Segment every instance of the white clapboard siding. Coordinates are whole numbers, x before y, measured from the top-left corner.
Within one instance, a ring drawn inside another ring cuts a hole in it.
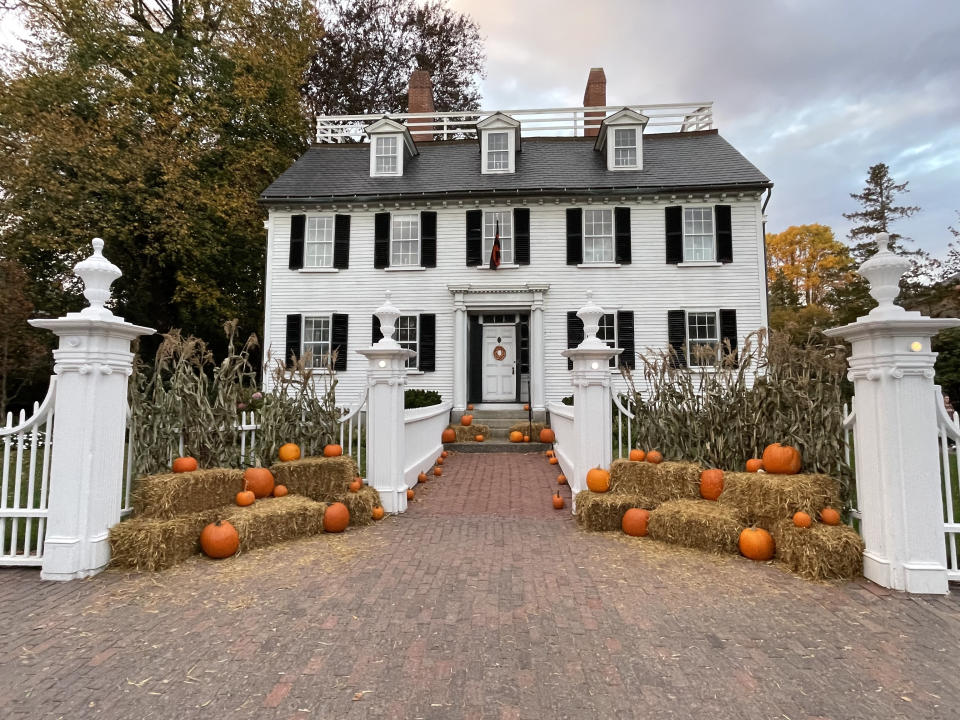
[[[667,346],[667,311],[673,309],[701,310],[736,309],[739,339],[767,323],[759,198],[753,194],[740,200],[711,198],[703,203],[732,205],[733,263],[707,267],[679,267],[665,263],[664,208],[679,201],[609,202],[609,206],[631,207],[632,264],[616,268],[585,268],[566,265],[566,208],[589,205],[550,201],[530,203],[531,265],[494,271],[466,266],[466,211],[477,206],[465,200],[463,207],[416,206],[438,212],[437,268],[406,271],[373,268],[374,209],[338,206],[336,212],[351,214],[350,268],[330,273],[288,270],[290,215],[303,210],[270,210],[265,343],[274,356],[283,357],[287,313],[315,314],[344,313],[349,315],[348,370],[338,373],[338,402],[345,403],[361,395],[367,360],[355,351],[371,346],[371,315],[383,302],[385,289],[392,290],[392,302],[405,314],[436,313],[436,372],[409,374],[408,386],[439,391],[445,400],[453,397],[454,309],[448,284],[517,285],[524,283],[550,283],[544,300],[546,400],[557,400],[572,393],[566,359],[559,354],[567,347],[566,313],[584,305],[586,289],[594,290],[594,299],[608,311],[631,310],[635,313],[635,344],[638,352],[648,347],[661,349]],[[506,209],[507,204],[485,205],[482,209]],[[618,373],[613,371],[617,388],[623,385]],[[399,212],[408,212],[409,202]]]

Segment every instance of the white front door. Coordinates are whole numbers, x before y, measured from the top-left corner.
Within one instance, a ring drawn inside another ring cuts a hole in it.
[[[516,397],[516,325],[496,325],[484,324],[483,329],[482,357],[483,378],[482,401],[514,401]]]

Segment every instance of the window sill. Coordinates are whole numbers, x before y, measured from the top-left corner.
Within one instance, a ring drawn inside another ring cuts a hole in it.
[[[521,266],[517,264],[513,263],[508,264],[502,263],[496,270],[496,271],[508,269],[519,269]],[[477,266],[477,271],[493,271],[488,265]]]
[[[384,269],[385,271],[390,272],[408,272],[425,271],[427,268],[423,266],[390,266]]]
[[[621,267],[621,263],[582,263],[577,265],[578,268],[617,268]]]
[[[689,261],[687,262],[682,262],[677,264],[677,267],[683,268],[690,267],[719,267],[725,264],[715,261]]]
[[[338,273],[340,268],[326,267],[308,267],[306,268],[301,268],[297,271],[304,274],[325,273]]]
[[[410,368],[406,369],[406,375],[410,376],[411,375],[423,375],[424,371],[417,369]]]

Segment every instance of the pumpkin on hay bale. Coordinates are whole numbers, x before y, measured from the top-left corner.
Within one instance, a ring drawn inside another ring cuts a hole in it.
[[[316,501],[327,502],[340,501],[349,494],[347,489],[349,485],[359,474],[359,469],[351,456],[338,456],[329,458],[319,457],[309,457],[298,460],[275,464],[270,468],[276,479],[276,483],[286,486],[290,493],[304,496]]]
[[[648,534],[652,539],[716,553],[739,553],[738,541],[745,524],[734,508],[706,500],[680,499],[665,502],[652,511],[648,524]]]
[[[635,494],[659,502],[676,499],[700,497],[700,466],[694,463],[666,462],[655,464],[618,459],[610,465],[610,491],[614,493]]]
[[[470,426],[452,425],[447,429],[452,429],[455,434],[455,441],[459,443],[464,442],[473,442],[477,435],[489,436],[489,426],[479,423],[474,423]]]
[[[862,572],[864,542],[856,531],[846,525],[832,526],[815,523],[809,528],[797,527],[791,519],[782,519],[773,526],[772,532],[776,545],[776,556],[795,573],[812,580],[850,579],[859,576]]]
[[[546,424],[541,422],[518,422],[509,427],[508,432],[519,432],[523,435],[526,435],[532,437],[539,437],[540,432],[546,427]]]
[[[719,504],[735,508],[741,513],[749,524],[756,524],[768,529],[782,518],[789,518],[801,510],[814,518],[822,507],[831,505],[839,506],[839,482],[832,477],[821,474],[798,474],[790,475],[763,473],[726,472],[724,476],[724,488],[717,501]]]
[[[138,516],[169,519],[188,513],[196,513],[234,503],[238,493],[244,490],[243,470],[213,468],[180,473],[165,473],[140,478],[132,495],[133,513]]]
[[[648,498],[633,494],[621,494],[610,492],[597,494],[585,489],[576,495],[576,522],[582,529],[593,531],[607,531],[620,530],[622,519],[627,510],[635,508],[650,510],[657,506],[656,502]]]

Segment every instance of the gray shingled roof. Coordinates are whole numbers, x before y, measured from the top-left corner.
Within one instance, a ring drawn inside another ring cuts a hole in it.
[[[698,132],[644,135],[643,147],[643,171],[607,171],[604,153],[594,151],[594,138],[524,138],[514,174],[484,175],[480,173],[480,152],[476,140],[418,144],[419,156],[405,159],[403,177],[369,177],[369,144],[320,144],[312,147],[260,195],[262,203],[300,201],[477,195],[571,193],[612,188],[627,191],[651,192],[675,189],[753,187],[769,186],[771,181],[715,131]]]

